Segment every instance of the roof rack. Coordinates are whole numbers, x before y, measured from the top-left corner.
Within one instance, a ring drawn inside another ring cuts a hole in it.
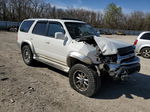
[[[70,18],[60,18],[63,20],[73,20],[82,21],[82,20]]]

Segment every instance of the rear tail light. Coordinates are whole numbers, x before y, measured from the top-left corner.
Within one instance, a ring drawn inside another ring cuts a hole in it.
[[[138,42],[138,40],[135,40],[134,43],[135,46]]]

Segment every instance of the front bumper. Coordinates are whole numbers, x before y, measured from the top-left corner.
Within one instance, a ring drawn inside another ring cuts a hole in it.
[[[119,64],[107,64],[107,70],[110,76],[111,76],[115,79],[121,79],[119,78],[123,79],[121,78],[129,75],[140,71],[140,62],[139,64],[140,61],[138,57],[136,57],[136,58],[129,62],[127,62]]]

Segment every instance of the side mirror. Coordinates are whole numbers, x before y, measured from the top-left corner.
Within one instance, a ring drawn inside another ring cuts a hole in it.
[[[59,39],[64,40],[65,38],[65,34],[61,32],[56,32],[55,35],[55,39]]]

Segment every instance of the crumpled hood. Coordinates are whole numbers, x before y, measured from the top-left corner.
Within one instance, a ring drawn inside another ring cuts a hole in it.
[[[118,40],[114,40],[109,38],[103,37],[99,37],[95,36],[94,39],[96,42],[101,51],[102,51],[103,55],[108,55],[117,54],[118,51],[116,50],[119,48],[128,47],[126,46],[130,46],[132,45]]]

